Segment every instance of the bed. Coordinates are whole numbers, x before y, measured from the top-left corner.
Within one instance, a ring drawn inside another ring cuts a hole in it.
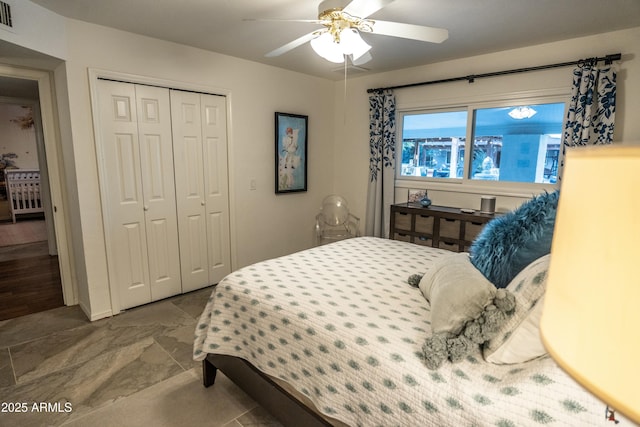
[[[44,208],[41,197],[40,186],[40,171],[37,169],[5,169],[5,177],[7,189],[7,196],[13,223],[16,223],[16,216],[24,214],[44,213]]]
[[[624,425],[631,425],[567,376],[547,354],[540,354],[523,363],[493,363],[485,360],[486,346],[479,346],[456,364],[447,360],[435,369],[425,366],[424,342],[431,334],[432,309],[421,288],[407,283],[410,276],[445,266],[454,254],[445,250],[374,237],[359,237],[307,250],[242,268],[223,279],[214,289],[198,323],[194,344],[194,359],[203,361],[203,376],[206,387],[213,383],[217,369],[221,370],[287,425],[412,426],[432,426],[609,425],[614,419]],[[536,259],[536,271],[520,272],[537,280],[545,264]],[[530,307],[521,299],[530,297],[525,290],[517,302],[526,313]]]

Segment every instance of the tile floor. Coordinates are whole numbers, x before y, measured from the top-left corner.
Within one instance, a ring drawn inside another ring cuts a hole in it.
[[[218,373],[215,385],[209,388],[202,387],[200,363],[192,360],[191,355],[194,327],[212,289],[208,288],[130,310],[108,319],[89,322],[78,306],[64,307],[0,322],[0,425],[29,426],[186,426],[199,425],[233,427],[250,426],[281,426],[276,420],[222,374]],[[24,407],[27,412],[15,412]]]

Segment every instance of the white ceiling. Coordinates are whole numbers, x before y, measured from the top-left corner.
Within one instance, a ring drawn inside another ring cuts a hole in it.
[[[363,66],[370,73],[403,68],[593,34],[640,26],[640,0],[396,0],[369,18],[445,28],[449,30],[449,39],[440,45],[372,34],[362,35],[372,46],[373,60]],[[345,74],[342,65],[328,62],[315,54],[308,43],[276,58],[266,58],[264,54],[320,27],[316,24],[284,22],[245,21],[244,18],[294,19],[317,19],[318,0],[31,0],[36,3],[63,16],[238,57],[304,73],[338,80]]]

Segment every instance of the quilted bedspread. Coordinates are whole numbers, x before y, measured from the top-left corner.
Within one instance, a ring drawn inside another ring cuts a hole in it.
[[[445,363],[439,370],[430,370],[422,363],[421,346],[430,333],[430,307],[418,289],[408,285],[407,278],[412,274],[425,272],[436,259],[451,252],[393,240],[363,237],[330,244],[248,266],[229,275],[216,286],[197,326],[194,347],[194,359],[201,360],[209,353],[232,355],[243,358],[265,373],[283,380],[308,397],[322,413],[353,426],[529,426],[540,425],[569,426],[614,425],[605,418],[606,406],[574,382],[548,357],[517,365],[496,365],[485,362],[480,352],[457,364]]]

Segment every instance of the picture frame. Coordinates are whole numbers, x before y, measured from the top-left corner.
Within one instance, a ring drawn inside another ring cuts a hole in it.
[[[276,194],[282,193],[307,192],[307,158],[308,136],[308,116],[288,113],[275,112],[275,190]]]
[[[427,196],[427,190],[423,189],[408,189],[408,193],[407,202],[410,203],[419,203],[421,199],[422,199]]]

